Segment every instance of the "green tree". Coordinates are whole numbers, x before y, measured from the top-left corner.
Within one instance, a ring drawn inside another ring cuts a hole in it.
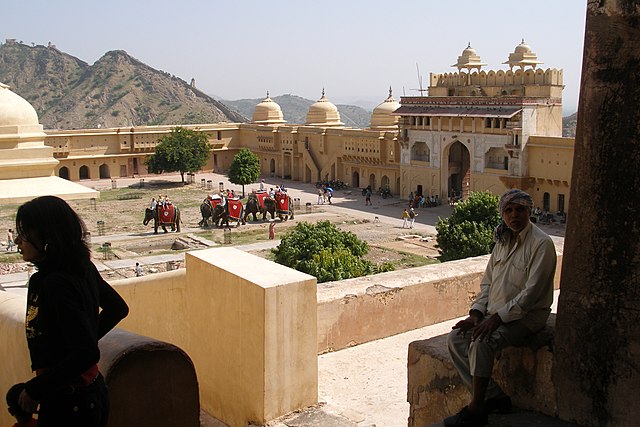
[[[192,173],[201,170],[206,163],[210,155],[210,150],[207,135],[204,133],[186,129],[179,127],[174,127],[170,134],[161,138],[155,149],[155,153],[147,158],[146,162],[149,172],[158,174],[164,172],[180,172],[183,184],[184,182],[184,172]]]
[[[258,156],[248,149],[242,148],[234,157],[229,167],[228,176],[230,182],[236,184],[242,185],[242,197],[244,198],[245,194],[244,187],[246,184],[250,184],[256,181],[260,175],[260,162]]]
[[[469,198],[457,204],[449,218],[439,219],[436,225],[438,246],[441,262],[482,255],[490,253],[493,248],[493,230],[502,222],[498,209],[499,198],[488,192],[472,192]]]
[[[354,233],[341,231],[328,221],[320,221],[315,224],[304,222],[299,223],[283,237],[279,246],[273,250],[276,262],[306,273],[315,276],[319,283],[363,276],[380,272],[394,270],[390,262],[377,266],[370,261],[363,258],[368,253],[368,243],[359,239]]]

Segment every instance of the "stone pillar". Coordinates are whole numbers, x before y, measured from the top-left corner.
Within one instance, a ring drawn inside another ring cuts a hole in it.
[[[188,342],[185,346],[195,364],[200,381],[201,405],[208,412],[231,427],[253,424],[262,425],[285,414],[317,403],[318,391],[317,350],[317,317],[316,278],[233,248],[215,248],[186,254],[186,281],[189,292],[188,311],[202,315],[189,325]]]
[[[571,203],[564,250],[565,255],[562,267],[561,292],[558,308],[554,378],[558,399],[559,416],[563,419],[576,421],[582,425],[603,426],[637,425],[640,414],[637,394],[640,383],[640,247],[640,172],[638,166],[640,159],[640,69],[640,9],[637,1],[588,1],[584,55],[571,193]]]

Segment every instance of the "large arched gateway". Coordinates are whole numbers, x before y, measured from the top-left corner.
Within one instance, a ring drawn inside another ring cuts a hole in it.
[[[446,170],[446,190],[449,197],[460,198],[466,198],[469,196],[471,179],[470,154],[466,146],[459,141],[456,141],[449,146],[445,156],[448,160],[448,166]]]

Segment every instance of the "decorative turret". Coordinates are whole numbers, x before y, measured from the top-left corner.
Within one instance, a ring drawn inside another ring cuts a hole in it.
[[[523,69],[527,66],[531,66],[535,69],[538,64],[542,64],[542,62],[537,60],[537,56],[526,43],[523,38],[521,42],[517,47],[516,45],[514,52],[509,55],[508,61],[504,62],[504,64],[508,64],[511,70],[514,67],[519,67]]]
[[[371,116],[371,123],[370,127],[373,129],[398,129],[399,116],[395,116],[391,114],[401,105],[393,98],[392,89],[390,86],[388,98],[376,107],[374,109]]]
[[[308,111],[306,121],[306,125],[317,126],[342,126],[345,124],[340,121],[340,115],[336,106],[326,98],[324,88],[323,87],[322,96],[318,101],[311,105]]]
[[[45,134],[43,127],[39,122],[37,113],[31,104],[19,95],[11,91],[7,85],[0,83],[0,200],[4,203],[19,203],[46,194],[55,194],[65,198],[92,198],[99,197],[99,193],[81,185],[54,176],[55,167],[60,163],[53,157],[53,148],[44,144]]]
[[[452,65],[452,67],[456,67],[459,71],[463,69],[470,71],[475,68],[480,71],[481,67],[487,65],[486,63],[482,63],[480,57],[476,52],[474,48],[472,48],[470,42],[467,47],[463,50],[461,55],[458,58],[457,63]]]
[[[266,98],[255,107],[252,120],[253,123],[262,124],[275,124],[286,123],[283,117],[283,113],[280,106],[270,98],[268,90],[267,93]]]

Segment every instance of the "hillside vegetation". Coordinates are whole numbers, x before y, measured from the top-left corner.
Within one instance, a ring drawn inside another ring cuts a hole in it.
[[[37,111],[40,121],[46,129],[56,129],[110,127],[168,124],[184,124],[226,122],[246,122],[247,118],[193,87],[183,80],[168,73],[151,68],[121,50],[109,51],[92,65],[50,46],[28,46],[14,41],[0,45],[0,81],[10,86],[12,90],[30,102]]]

